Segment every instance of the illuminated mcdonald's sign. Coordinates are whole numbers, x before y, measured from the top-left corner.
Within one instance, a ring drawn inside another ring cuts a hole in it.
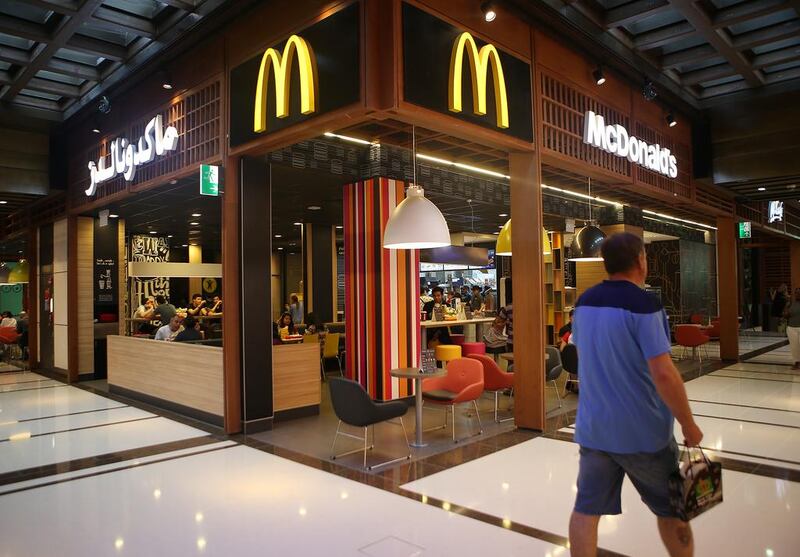
[[[307,115],[315,112],[317,108],[317,90],[318,84],[316,60],[311,46],[302,38],[296,35],[292,35],[284,46],[282,54],[273,48],[268,48],[264,53],[261,60],[256,87],[253,128],[256,133],[266,132],[267,114],[267,101],[268,83],[270,72],[274,71],[276,118],[284,118],[289,115],[291,82],[291,69],[293,62],[297,61],[299,72],[300,100],[300,110],[302,114]]]
[[[495,107],[497,127],[505,129],[509,127],[509,113],[505,79],[499,53],[493,45],[487,44],[479,49],[474,39],[470,33],[464,32],[458,36],[453,45],[450,62],[448,100],[448,107],[450,111],[458,113],[462,111],[462,73],[464,50],[469,58],[472,86],[473,112],[478,115],[485,115],[487,110],[487,79],[490,66],[492,71],[495,101]]]

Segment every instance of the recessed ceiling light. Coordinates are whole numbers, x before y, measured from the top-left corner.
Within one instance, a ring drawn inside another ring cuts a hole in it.
[[[199,213],[192,213],[191,216],[194,217],[200,217],[203,215]]]
[[[166,236],[169,238],[172,238],[174,236],[170,234],[171,235]]]
[[[342,225],[338,225],[337,224],[336,229],[343,229],[343,226]]]
[[[296,226],[302,226],[303,223],[299,222],[294,222],[293,224]]]
[[[3,200],[0,200],[0,204],[7,204],[7,201]]]
[[[190,222],[189,224],[193,226],[196,226],[200,224],[197,222]]]
[[[296,243],[291,243],[288,245],[292,246],[296,246]]]
[[[109,214],[108,217],[111,218],[117,218],[120,216],[117,214]]]
[[[758,191],[766,191],[766,188],[764,187],[758,187]]]
[[[173,179],[168,182],[172,185],[174,185],[178,183],[177,179]]]
[[[184,247],[184,248],[188,247],[188,244],[183,244],[182,247]]]
[[[499,235],[499,232],[494,232],[491,234],[495,235]]]
[[[100,134],[101,132],[101,130],[97,127],[93,127],[92,130],[92,132],[96,134]]]
[[[281,234],[277,234],[273,236],[276,238],[282,238],[282,235]]]
[[[509,215],[506,213],[502,213],[497,216],[501,217],[506,217]]]
[[[159,232],[155,231],[150,231],[150,234],[156,234]]]
[[[283,247],[279,247],[276,249],[280,250],[284,250],[284,248]]]
[[[314,205],[306,207],[308,208],[306,209],[310,210],[315,211],[321,210],[321,207],[319,206]]]

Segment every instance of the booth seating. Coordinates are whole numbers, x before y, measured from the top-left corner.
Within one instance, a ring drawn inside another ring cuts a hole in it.
[[[482,342],[465,342],[461,348],[463,357],[475,354],[486,354],[486,345]]]
[[[702,366],[702,355],[697,349],[709,342],[710,338],[706,333],[699,325],[686,324],[676,325],[675,332],[675,339],[677,344],[682,347],[681,359],[685,356],[686,348],[692,348],[692,357],[694,358],[695,354],[699,357],[699,361]]]
[[[563,372],[563,368],[560,351],[554,346],[546,346],[545,377],[546,383],[552,383],[557,396],[559,408],[563,407],[563,403],[560,396],[557,384],[557,380]]]
[[[363,467],[369,470],[411,458],[411,453],[407,435],[402,417],[409,408],[403,401],[374,402],[359,383],[345,378],[332,378],[330,382],[330,391],[333,408],[339,420],[331,449],[333,460],[340,457],[363,451]],[[368,427],[373,426],[373,444],[375,439],[374,430],[374,425],[378,423],[391,420],[399,417],[399,423],[402,429],[409,452],[408,455],[377,464],[367,466],[367,451],[375,446],[368,446]],[[335,446],[339,435],[363,441],[363,447],[335,455]],[[342,423],[355,427],[363,428],[363,437],[340,431]]]
[[[445,420],[444,425],[433,429],[443,429],[447,427],[447,413],[449,408],[452,414],[452,437],[454,443],[458,442],[456,437],[455,414],[455,405],[472,402],[479,425],[479,431],[476,435],[482,434],[482,425],[477,405],[477,400],[484,391],[484,382],[483,367],[479,361],[467,358],[459,358],[450,361],[446,376],[425,379],[422,384],[422,400],[445,407]]]
[[[451,343],[454,345],[462,346],[464,344],[465,340],[465,335],[463,334],[450,334]]]
[[[442,362],[443,368],[447,369],[448,362],[462,357],[462,346],[440,344],[435,347],[435,359]]]
[[[483,367],[484,377],[484,392],[494,393],[494,418],[497,423],[513,420],[513,416],[501,419],[500,420],[498,415],[499,409],[499,394],[503,391],[510,389],[513,394],[514,378],[514,373],[508,373],[501,370],[493,358],[484,354],[471,354],[468,357],[481,363]]]

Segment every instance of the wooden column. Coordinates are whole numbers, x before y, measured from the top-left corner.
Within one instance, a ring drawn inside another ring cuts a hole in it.
[[[117,282],[116,286],[117,290],[118,314],[119,318],[118,335],[128,335],[130,328],[126,318],[132,317],[134,308],[128,308],[128,302],[129,294],[128,287],[127,264],[127,257],[125,237],[125,219],[119,218],[117,223],[118,229],[117,242],[118,240],[118,249]]]
[[[77,220],[77,251],[68,253],[70,260],[77,259],[77,290],[75,298],[77,307],[77,329],[70,329],[70,335],[77,334],[78,370],[79,375],[92,375],[94,371],[94,269],[94,218],[79,216]],[[74,299],[70,295],[70,300]]]
[[[239,227],[240,223],[239,202],[239,157],[228,157],[225,167],[225,185],[222,197],[222,259],[223,271],[222,290],[224,306],[223,337],[224,429],[227,434],[241,432],[242,405],[241,360],[240,268]]]
[[[79,244],[77,226],[77,216],[73,215],[67,217],[67,327],[67,382],[77,382],[79,377],[79,359],[78,355],[79,323],[77,312],[78,298],[78,261],[76,255]],[[56,335],[54,330],[54,347],[58,343]],[[54,299],[58,293],[54,291]],[[55,312],[58,320],[58,312]]]
[[[194,264],[198,264],[202,263],[202,246],[198,245],[190,244],[188,250],[188,262]],[[189,278],[189,295],[190,297],[197,293],[199,293],[205,298],[202,288],[202,278]],[[191,297],[188,302],[191,304]]]
[[[795,297],[793,293],[795,289],[800,288],[800,241],[792,240],[790,243],[790,254],[791,290],[790,294],[792,298]]]
[[[512,278],[514,285],[513,307],[514,311],[515,379],[515,422],[518,427],[539,430],[545,429],[544,367],[545,338],[544,272],[541,232],[543,225],[541,186],[541,169],[538,153],[511,153],[509,157],[512,229],[512,251],[513,255]]]
[[[739,328],[738,317],[739,306],[738,301],[737,247],[736,230],[736,224],[733,217],[717,217],[717,275],[724,280],[718,280],[718,290],[720,325],[720,355],[722,360],[737,361],[739,357],[738,346],[738,332]]]

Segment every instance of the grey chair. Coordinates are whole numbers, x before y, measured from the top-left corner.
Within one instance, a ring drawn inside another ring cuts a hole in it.
[[[407,411],[407,406],[403,401],[374,402],[359,383],[345,378],[332,378],[329,383],[332,403],[335,413],[339,419],[331,450],[333,460],[348,455],[363,451],[363,467],[370,470],[411,458],[410,448],[402,417]],[[408,455],[380,463],[367,466],[367,451],[374,448],[375,437],[374,424],[398,418],[409,450]],[[335,455],[335,446],[339,435],[363,441],[363,447]],[[340,431],[342,423],[355,427],[363,428],[363,437]],[[372,425],[372,444],[368,446],[368,429]]]
[[[577,346],[568,343],[561,352],[562,366],[564,370],[570,375],[567,380],[567,384],[571,383],[577,385],[579,384],[579,371]]]
[[[545,379],[546,382],[552,382],[556,393],[560,409],[563,405],[556,382],[563,372],[563,369],[560,352],[557,347],[551,346],[546,346]]]

